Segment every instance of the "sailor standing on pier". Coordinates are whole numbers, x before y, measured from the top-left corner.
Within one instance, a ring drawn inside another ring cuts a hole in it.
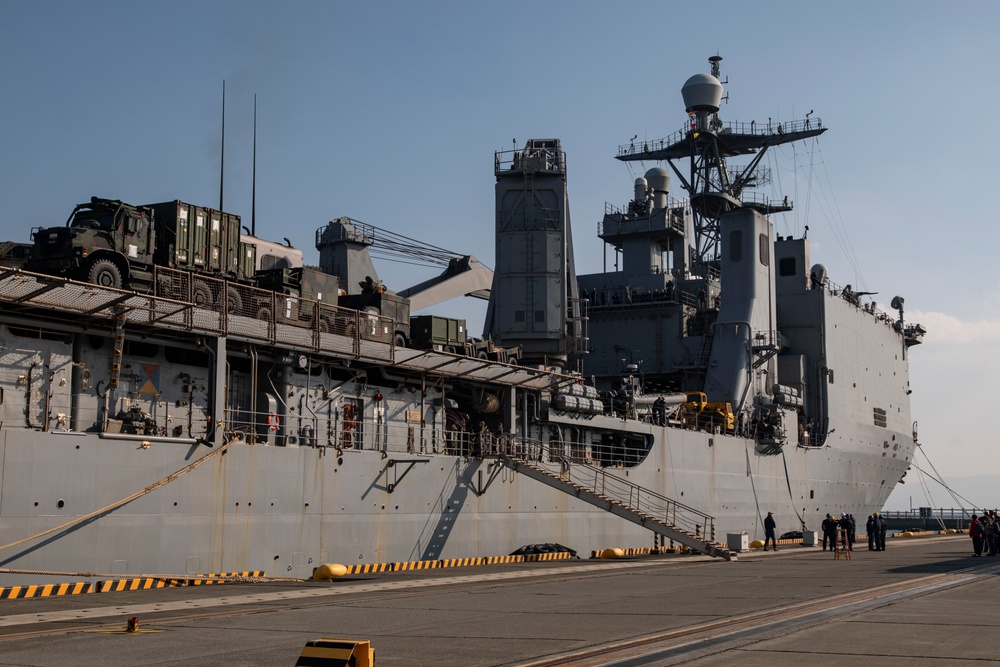
[[[776,523],[773,517],[773,513],[769,511],[764,521],[765,535],[765,540],[764,549],[766,552],[768,543],[770,540],[774,551],[777,551],[775,532],[776,528]]]

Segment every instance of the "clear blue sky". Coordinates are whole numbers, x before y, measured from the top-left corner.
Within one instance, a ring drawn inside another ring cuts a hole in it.
[[[313,233],[333,217],[348,216],[493,263],[493,152],[534,137],[560,137],[566,150],[578,272],[598,271],[604,254],[595,232],[606,202],[624,204],[636,174],[612,156],[632,135],[652,139],[672,134],[686,121],[679,90],[689,75],[707,70],[707,56],[720,53],[730,99],[721,112],[722,120],[789,120],[813,111],[831,129],[815,143],[774,152],[770,194],[793,198],[797,212],[776,219],[778,233],[800,233],[807,223],[815,261],[826,263],[835,282],[873,291],[884,305],[897,293],[906,297],[908,319],[920,319],[932,331],[912,355],[913,408],[928,455],[944,475],[1000,472],[995,431],[995,378],[1000,376],[1000,281],[994,268],[998,234],[992,177],[1000,125],[990,117],[1000,105],[1000,4],[993,2],[544,2],[303,2],[88,2],[0,0],[0,239],[27,240],[31,226],[62,225],[74,205],[95,195],[142,203],[174,199],[218,207],[221,84],[227,80],[226,209],[250,219],[253,94],[258,100],[257,234],[276,239],[287,236],[314,261]],[[389,287],[400,289],[428,277],[408,267],[378,266]],[[471,329],[481,327],[482,307],[448,304],[443,314],[469,313]]]

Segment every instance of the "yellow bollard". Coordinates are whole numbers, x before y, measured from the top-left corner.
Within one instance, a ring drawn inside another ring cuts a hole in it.
[[[319,581],[327,581],[347,575],[347,567],[340,564],[331,564],[329,563],[321,565],[314,570],[312,579]]]

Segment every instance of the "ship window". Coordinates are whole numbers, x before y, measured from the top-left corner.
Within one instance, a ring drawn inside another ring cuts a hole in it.
[[[779,260],[779,276],[794,276],[797,272],[796,261],[794,257],[786,257]]]
[[[735,230],[731,232],[730,239],[730,258],[732,262],[739,262],[742,258],[742,230]]]
[[[147,343],[139,341],[125,341],[124,350],[125,354],[132,356],[151,358],[157,356],[159,349],[157,345]]]
[[[522,324],[525,320],[525,314],[523,310],[515,310],[514,315],[514,321]]]
[[[540,323],[545,321],[545,311],[541,310],[536,310],[534,316],[534,321]]]
[[[164,353],[165,359],[171,363],[182,364],[188,366],[207,367],[209,362],[208,354],[199,352],[193,350],[170,347],[164,347]]]
[[[765,266],[769,266],[769,238],[767,234],[759,234],[759,256],[761,265]]]

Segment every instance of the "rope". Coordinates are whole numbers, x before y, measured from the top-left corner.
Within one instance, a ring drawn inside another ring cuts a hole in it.
[[[804,530],[805,522],[802,516],[798,511],[795,505],[795,501],[790,482],[790,477],[787,466],[787,459],[785,455],[784,449],[782,449],[781,453],[789,495],[792,507]]]
[[[223,453],[233,444],[242,440],[239,436],[228,442],[218,449],[213,451],[184,468],[149,486],[142,490],[112,504],[86,515],[36,534],[8,544],[0,546],[0,551],[2,551],[68,528],[114,510],[163,486],[173,481],[196,468],[210,459]]]
[[[755,523],[754,530],[754,539],[757,539],[757,531],[763,521],[753,478],[751,462],[749,454],[749,440],[745,444],[745,449],[747,468],[747,475],[750,479],[755,505],[758,522]]]

